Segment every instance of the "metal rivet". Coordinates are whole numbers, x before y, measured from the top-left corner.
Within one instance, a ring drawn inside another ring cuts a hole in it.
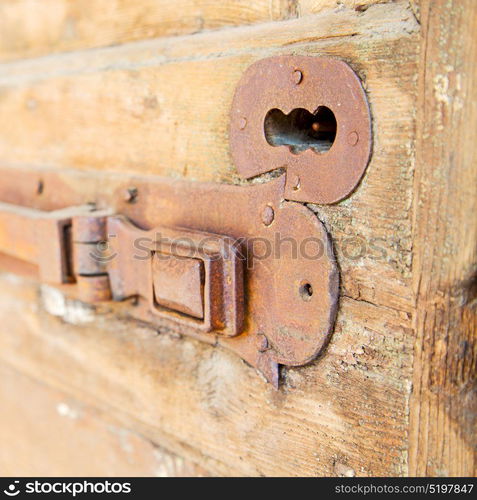
[[[239,129],[241,130],[245,129],[245,128],[247,124],[247,119],[243,117],[242,117],[239,122]]]
[[[132,203],[136,201],[138,195],[138,191],[137,188],[133,187],[128,187],[124,194],[124,200],[129,203]]]
[[[262,213],[262,221],[265,226],[268,226],[273,222],[274,218],[274,211],[272,207],[267,205],[263,210]]]
[[[294,70],[292,74],[292,78],[293,82],[297,85],[300,84],[303,78],[303,74],[300,70],[296,69],[298,70]]]
[[[354,146],[358,143],[359,139],[359,136],[357,132],[355,131],[351,132],[350,132],[348,136],[348,144],[352,146]]]

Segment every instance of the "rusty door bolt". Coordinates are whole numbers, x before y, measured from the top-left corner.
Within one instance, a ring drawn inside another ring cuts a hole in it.
[[[138,192],[137,188],[133,187],[128,187],[124,194],[124,201],[128,202],[129,203],[133,203],[137,201]]]
[[[272,223],[274,219],[275,214],[273,208],[268,205],[263,209],[261,219],[264,225],[269,227]]]
[[[293,82],[297,85],[300,84],[303,78],[303,74],[300,70],[296,69],[297,70],[294,70],[292,74],[292,78]]]
[[[40,279],[61,285],[87,303],[106,300],[125,301],[134,296],[139,297],[138,307],[129,309],[128,315],[159,329],[171,322],[186,335],[230,349],[255,367],[274,385],[278,386],[278,365],[295,366],[307,363],[321,352],[333,331],[339,295],[339,277],[330,239],[325,227],[315,215],[301,204],[285,200],[285,189],[291,179],[283,174],[265,182],[246,186],[212,186],[207,183],[184,181],[171,182],[163,179],[131,180],[118,192],[110,190],[99,194],[98,204],[112,208],[93,211],[94,205],[50,213],[0,202],[0,230],[3,234],[4,249],[8,254],[38,266]],[[284,241],[306,242],[311,236],[324,253],[318,260],[287,246],[274,253]],[[52,190],[68,194],[68,181],[52,173],[45,181],[45,194]],[[273,251],[258,255],[247,252],[255,241],[260,241]],[[148,258],[134,258],[139,249],[136,244],[140,239]],[[123,207],[134,219],[122,214],[111,215],[112,210],[119,210],[117,196]],[[32,172],[31,197],[40,178]],[[140,204],[125,204],[135,199],[140,189]],[[16,176],[12,173],[7,182],[15,187]],[[157,211],[157,199],[165,209]],[[189,229],[179,228],[184,221]],[[222,235],[223,230],[235,237]],[[211,232],[203,232],[204,225]],[[252,115],[247,115],[251,126]]]

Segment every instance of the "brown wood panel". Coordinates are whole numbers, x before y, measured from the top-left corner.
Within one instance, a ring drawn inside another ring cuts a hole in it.
[[[172,2],[165,0],[80,0],[0,0],[0,60],[38,56],[44,54],[113,45],[131,41],[158,37],[191,34],[207,30],[276,20],[289,17],[291,13],[286,1],[278,0],[229,0],[222,2],[211,0],[176,0]]]
[[[406,474],[407,397],[411,372],[411,351],[413,339],[407,315],[364,302],[344,298],[334,340],[322,358],[305,367],[284,370],[282,387],[278,392],[259,377],[255,370],[230,353],[186,338],[179,338],[118,320],[119,309],[96,311],[78,303],[64,302],[61,297],[44,288],[41,303],[37,302],[37,287],[11,275],[2,274],[0,280],[0,359],[32,377],[42,380],[77,399],[98,408],[121,426],[145,437],[179,455],[199,463],[213,474],[228,475],[384,475]]]
[[[416,337],[410,436],[410,474],[474,476],[476,472],[475,449],[475,420],[477,405],[475,386],[477,354],[476,348],[477,332],[476,274],[477,268],[477,149],[475,141],[477,118],[477,45],[474,40],[477,29],[477,4],[473,1],[421,1],[420,9],[423,32],[420,72],[420,98],[418,102],[416,169],[414,200],[414,285],[417,297],[415,320]]]
[[[40,381],[23,375],[6,364],[0,364],[0,399],[1,403],[0,448],[0,476],[67,476],[161,476],[207,476],[207,472],[194,464],[166,451],[144,437],[110,421],[108,416],[61,391],[51,388]]]
[[[326,224],[334,240],[342,275],[342,297],[335,334],[324,356],[307,366],[283,371],[283,387],[277,392],[257,376],[256,372],[230,353],[185,338],[180,339],[120,321],[121,305],[95,314],[89,308],[56,300],[36,301],[37,288],[5,274],[0,285],[0,314],[5,334],[0,336],[0,355],[18,369],[102,410],[121,425],[220,475],[401,475],[407,473],[408,402],[411,389],[414,299],[411,284],[413,158],[419,26],[406,2],[371,6],[363,12],[345,8],[295,20],[139,44],[1,65],[0,116],[8,119],[9,127],[0,133],[0,160],[4,166],[26,180],[19,199],[42,206],[42,198],[22,191],[35,188],[37,181],[28,169],[36,168],[43,179],[45,199],[64,201],[63,194],[49,191],[48,171],[62,172],[71,201],[81,192],[94,200],[101,189],[109,190],[129,176],[147,174],[185,177],[189,179],[241,183],[230,160],[227,141],[228,113],[235,86],[245,68],[255,60],[276,53],[318,54],[345,58],[364,80],[373,111],[375,135],[373,159],[357,192],[342,204],[326,207],[310,206]],[[2,199],[10,200],[13,191],[7,187]],[[44,312],[45,308],[60,315],[59,319]]]

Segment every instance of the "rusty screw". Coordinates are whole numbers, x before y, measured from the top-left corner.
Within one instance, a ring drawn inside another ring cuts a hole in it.
[[[133,203],[137,200],[138,192],[137,188],[133,187],[128,187],[124,194],[124,201],[128,202],[129,203]]]
[[[268,205],[263,209],[261,219],[262,219],[262,223],[266,226],[270,226],[274,219],[274,211],[272,207]]]
[[[242,117],[239,122],[239,128],[240,130],[244,130],[247,124],[247,119],[244,117]]]
[[[300,84],[303,78],[303,73],[299,70],[297,69],[293,71],[292,75],[292,79],[295,84],[296,85]]]

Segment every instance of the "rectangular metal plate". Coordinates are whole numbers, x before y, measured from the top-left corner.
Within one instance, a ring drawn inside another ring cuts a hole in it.
[[[202,261],[198,259],[176,256],[159,252],[155,252],[152,257],[152,280],[154,299],[154,306],[159,307],[163,307],[180,312],[201,319],[204,317],[204,265]]]

